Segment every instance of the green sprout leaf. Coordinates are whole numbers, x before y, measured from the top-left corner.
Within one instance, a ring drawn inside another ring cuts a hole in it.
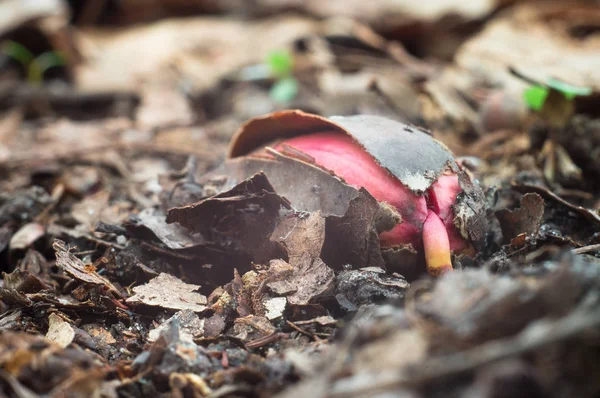
[[[291,74],[293,66],[293,57],[288,51],[284,50],[276,50],[269,53],[266,60],[266,63],[274,76],[281,77],[289,76]]]
[[[10,40],[2,41],[1,49],[0,51],[7,56],[22,64],[26,69],[30,64],[34,58],[33,54],[24,46],[14,41]]]
[[[567,101],[571,101],[578,96],[586,96],[592,94],[592,89],[585,87],[575,86],[556,79],[549,78],[545,85],[535,85],[528,88],[524,91],[524,100],[529,108],[535,111],[541,111],[545,106],[548,96],[551,91],[560,95]]]
[[[27,81],[32,84],[40,84],[43,80],[43,76],[46,71],[51,68],[66,65],[66,58],[62,53],[55,51],[50,51],[43,53],[36,57],[25,47],[19,43],[11,40],[2,41],[0,48],[0,52],[22,64],[27,71]]]
[[[535,111],[539,111],[542,109],[549,92],[547,88],[540,86],[533,86],[526,89],[524,93],[524,98],[525,102],[529,108]]]
[[[61,53],[53,51],[49,51],[41,54],[33,60],[29,66],[28,71],[28,81],[31,83],[38,84],[42,82],[43,78],[43,74],[49,69],[53,67],[63,66],[66,62],[65,57]]]
[[[574,98],[578,96],[586,96],[592,94],[592,89],[585,87],[576,86],[566,83],[562,81],[550,78],[547,83],[549,87],[558,91],[562,93],[568,100],[572,100]]]
[[[298,84],[297,80],[293,77],[288,77],[280,80],[275,83],[271,88],[270,92],[270,96],[275,102],[282,103],[286,103],[294,99],[298,92]]]

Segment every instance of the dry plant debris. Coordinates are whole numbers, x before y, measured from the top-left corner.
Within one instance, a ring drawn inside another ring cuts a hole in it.
[[[139,1],[7,0],[0,2],[0,397],[147,397],[488,397],[591,398],[600,395],[600,303],[600,220],[598,191],[600,130],[598,60],[600,15],[594,2],[450,1],[278,1],[150,0],[140,7]]]

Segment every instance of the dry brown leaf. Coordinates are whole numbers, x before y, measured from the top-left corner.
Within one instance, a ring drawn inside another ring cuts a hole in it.
[[[277,194],[263,173],[254,175],[238,184],[232,189],[187,206],[170,209],[167,214],[166,223],[177,223],[188,229],[193,233],[199,233],[207,243],[227,248],[230,250],[249,254],[254,262],[265,263],[276,256],[280,251],[277,246],[268,240],[279,220],[281,213],[290,209],[289,201]]]
[[[153,342],[157,340],[162,332],[168,329],[172,323],[177,322],[179,329],[179,337],[184,341],[192,342],[194,338],[203,337],[205,324],[205,319],[200,319],[194,311],[187,309],[178,312],[155,328],[149,331],[147,339],[148,342]]]
[[[291,304],[306,304],[333,289],[334,271],[323,262],[320,255],[325,236],[325,220],[319,212],[309,213],[296,213],[286,218],[277,226],[270,239],[279,242],[287,253],[290,263],[294,268],[293,274],[283,280],[267,283],[273,291],[287,291],[292,293],[286,297]]]
[[[70,252],[64,242],[57,239],[53,244],[53,249],[55,250],[56,260],[56,265],[77,280],[95,285],[103,286],[108,290],[118,294],[120,294],[117,288],[107,279],[97,273],[94,267],[90,264],[86,264]]]
[[[46,231],[44,226],[37,223],[27,223],[20,228],[10,239],[9,248],[12,250],[20,250],[25,249],[32,245],[36,240],[40,238],[44,235]]]
[[[529,235],[536,235],[541,226],[544,213],[544,200],[536,193],[528,193],[523,196],[521,200],[521,204],[519,208],[514,210],[510,210],[502,209],[495,213],[500,223],[503,233],[505,243],[509,243],[511,239],[515,238],[522,233]]]
[[[267,318],[253,315],[249,315],[245,317],[240,317],[235,320],[232,332],[234,336],[246,342],[266,337],[276,332],[275,327],[271,324]]]
[[[169,309],[180,310],[190,310],[194,312],[203,312],[206,308],[207,300],[205,296],[196,292],[201,286],[185,283],[176,277],[162,272],[158,277],[154,278],[144,285],[138,286],[133,288],[135,295],[130,297],[125,301],[129,304],[137,305],[141,304]]]
[[[56,343],[63,348],[67,347],[72,342],[75,337],[75,331],[73,327],[61,317],[55,313],[51,313],[48,318],[48,325],[49,323],[48,331],[46,335],[47,339]]]
[[[204,245],[207,242],[198,234],[190,234],[188,230],[176,224],[167,224],[166,219],[166,215],[160,210],[152,208],[148,208],[135,215],[131,215],[124,225],[132,235],[140,239],[158,240],[164,244],[170,249],[176,250],[195,247]]]
[[[108,202],[111,194],[107,191],[101,191],[97,193],[86,197],[79,202],[73,205],[71,211],[73,218],[83,225],[88,232],[95,231],[96,224],[100,221],[103,210],[108,206]]]

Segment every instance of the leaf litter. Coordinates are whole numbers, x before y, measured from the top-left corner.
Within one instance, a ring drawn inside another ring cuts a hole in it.
[[[413,397],[462,396],[594,397],[598,395],[599,245],[597,134],[597,9],[583,1],[575,5],[491,2],[475,7],[459,2],[434,1],[426,6],[387,2],[353,7],[337,2],[257,2],[251,9],[231,2],[158,1],[142,10],[129,0],[110,7],[99,2],[40,1],[33,4],[5,0],[0,11],[0,38],[21,44],[36,57],[48,52],[66,54],[66,62],[43,71],[40,82],[29,81],[26,67],[13,59],[0,64],[0,204],[0,391],[4,397],[87,396],[306,397],[400,396]],[[412,194],[399,209],[322,164],[317,156],[280,141],[326,131],[347,134]],[[387,247],[380,237],[402,223],[413,225],[424,235],[424,222],[416,223],[407,209],[422,197],[426,210],[453,215],[443,222],[452,242],[469,242],[451,255],[453,270],[435,279],[427,275],[422,238]],[[545,87],[549,92],[540,108],[528,108],[526,94],[531,87]],[[269,74],[268,54],[285,54],[281,76]],[[439,186],[447,175],[455,176],[457,185],[447,204]],[[294,95],[272,95],[282,76],[294,82]],[[555,96],[575,86],[585,96]],[[302,9],[302,16],[283,12]]]

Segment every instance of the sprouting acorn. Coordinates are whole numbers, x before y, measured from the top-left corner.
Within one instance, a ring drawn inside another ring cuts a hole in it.
[[[432,137],[427,131],[379,116],[365,115],[327,118],[298,111],[283,111],[250,120],[241,127],[231,140],[226,162],[231,170],[237,169],[238,177],[248,177],[238,174],[241,168],[247,174],[258,171],[264,172],[272,183],[277,192],[286,191],[291,194],[301,191],[309,192],[315,186],[302,186],[302,178],[295,178],[293,187],[286,186],[286,179],[276,175],[277,167],[286,167],[285,162],[276,167],[269,160],[273,153],[284,153],[299,162],[309,163],[342,179],[350,186],[365,189],[378,201],[391,205],[400,214],[399,223],[391,229],[380,234],[380,242],[382,249],[410,245],[424,256],[428,274],[436,276],[452,269],[451,253],[473,255],[483,238],[485,221],[482,191],[458,165],[453,155],[443,144]],[[299,210],[313,211],[314,207]]]

